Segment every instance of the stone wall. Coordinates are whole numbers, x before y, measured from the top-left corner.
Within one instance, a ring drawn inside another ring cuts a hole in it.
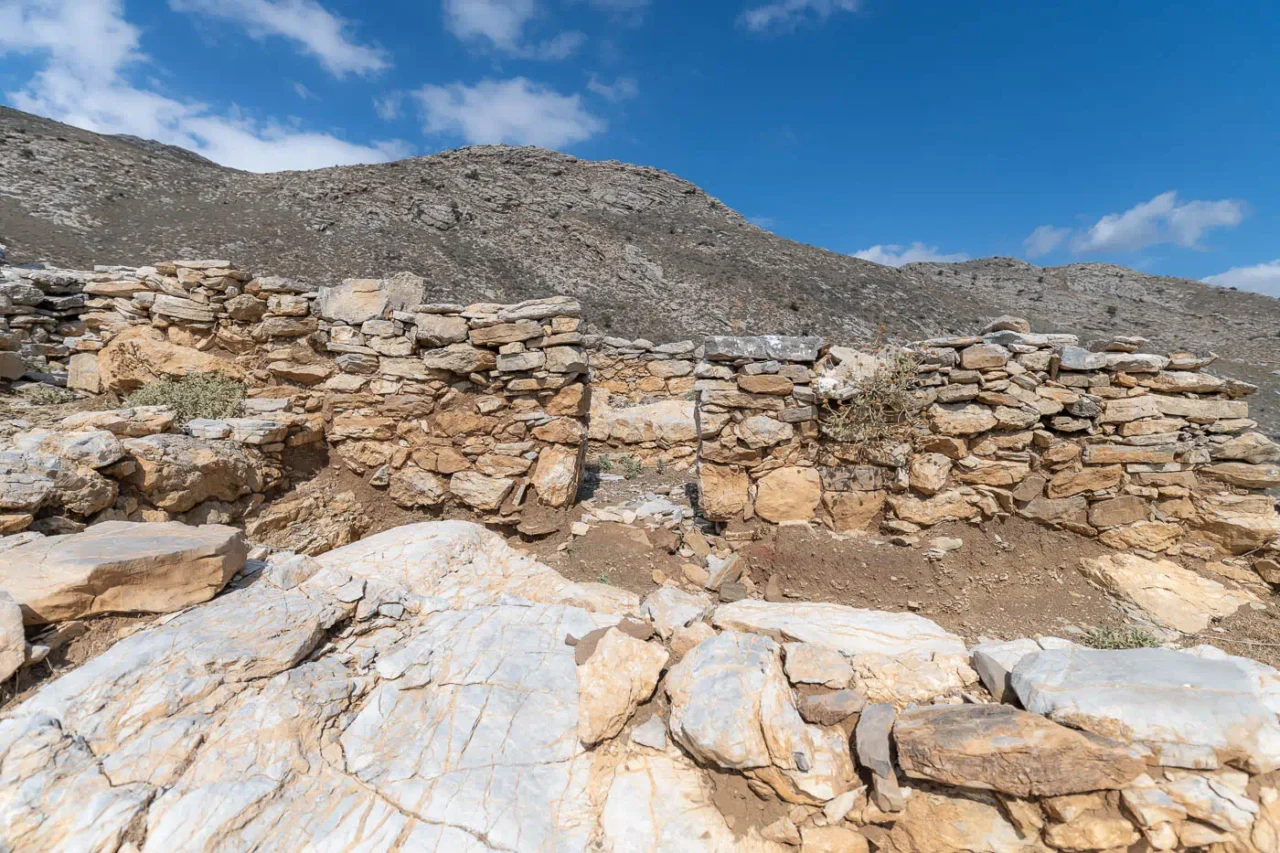
[[[912,387],[919,423],[901,440],[870,447],[838,441],[821,425],[887,358],[811,338],[724,337],[662,345],[585,334],[577,301],[559,296],[512,305],[431,304],[425,280],[407,274],[322,288],[271,276],[254,277],[225,261],[194,261],[137,268],[99,267],[93,273],[0,268],[6,364],[19,360],[28,377],[57,382],[61,369],[73,389],[126,393],[164,376],[217,371],[248,384],[247,417],[305,417],[326,439],[331,457],[409,508],[464,504],[491,521],[516,522],[531,497],[555,508],[572,503],[589,438],[599,452],[685,468],[699,459],[703,511],[710,520],[820,521],[839,533],[876,528],[905,537],[945,520],[975,520],[1012,514],[1099,538],[1112,547],[1156,553],[1256,553],[1280,536],[1280,522],[1264,489],[1280,484],[1280,453],[1247,416],[1251,385],[1205,373],[1213,356],[1138,354],[1142,339],[1120,338],[1082,346],[1072,335],[1032,334],[1024,321],[1003,317],[980,335],[921,341],[907,348],[918,363]]]
[[[74,350],[64,340],[83,335],[84,327],[79,318],[85,307],[84,285],[96,274],[59,270],[36,270],[7,266],[0,263],[0,379],[14,381],[29,373],[34,378],[64,375]],[[101,275],[110,275],[105,267]]]
[[[579,303],[564,296],[509,305],[482,303],[467,306],[429,302],[425,281],[407,274],[381,280],[349,280],[336,287],[320,288],[278,277],[254,277],[223,261],[194,261],[106,271],[86,282],[85,334],[66,344],[87,354],[72,360],[68,382],[75,389],[126,393],[162,377],[214,371],[245,381],[250,390],[245,410],[254,416],[308,414],[320,418],[332,458],[387,490],[394,502],[409,508],[461,503],[492,521],[515,522],[532,499],[554,508],[571,503],[580,477],[590,399]]]
[[[1015,515],[1092,536],[1117,549],[1172,553],[1252,553],[1280,538],[1280,519],[1264,489],[1280,485],[1280,448],[1256,430],[1244,399],[1255,387],[1202,372],[1214,358],[1185,353],[1166,356],[1136,353],[1142,339],[1123,338],[1080,346],[1075,336],[1031,334],[1024,321],[1004,317],[981,335],[921,341],[907,348],[918,362],[912,387],[919,423],[904,440],[870,447],[840,443],[819,427],[890,355],[827,346],[818,338],[710,338],[698,372],[699,413],[705,437],[700,453],[703,512],[717,520],[761,518],[772,523],[818,520],[839,532],[872,529],[880,522],[888,532],[908,535],[941,522]]]
[[[619,338],[591,336],[588,340],[592,393],[590,436],[598,455],[631,457],[640,465],[653,467],[659,464],[677,469],[688,468],[696,458],[698,439],[694,404],[695,366],[703,350],[692,341],[656,345],[646,340],[631,341]]]

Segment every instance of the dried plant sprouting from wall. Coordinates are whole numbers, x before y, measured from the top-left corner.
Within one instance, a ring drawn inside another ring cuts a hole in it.
[[[922,421],[922,407],[916,394],[917,376],[920,360],[917,354],[905,349],[891,348],[878,353],[879,366],[869,375],[851,381],[837,397],[822,398],[819,425],[822,435],[851,447],[857,455],[864,458],[889,445],[910,440]]]

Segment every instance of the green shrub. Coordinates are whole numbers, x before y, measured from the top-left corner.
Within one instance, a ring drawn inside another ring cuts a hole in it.
[[[192,420],[202,418],[218,419],[238,415],[245,393],[244,385],[217,373],[194,373],[176,380],[164,379],[146,386],[134,392],[125,401],[128,406],[167,406],[174,410],[180,423],[184,424]]]
[[[1114,650],[1158,647],[1162,644],[1154,635],[1142,629],[1127,627],[1122,628],[1100,627],[1090,629],[1083,641],[1085,645],[1098,649]]]
[[[634,479],[640,475],[643,469],[642,464],[638,459],[630,455],[624,455],[619,460],[623,468],[623,475],[626,480]]]

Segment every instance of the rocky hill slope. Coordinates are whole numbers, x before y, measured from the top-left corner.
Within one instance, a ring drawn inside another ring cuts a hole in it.
[[[388,164],[259,175],[228,169],[181,150],[135,139],[103,136],[0,107],[0,236],[14,262],[46,260],[74,268],[96,263],[142,263],[183,254],[234,258],[243,265],[321,283],[406,269],[428,277],[442,299],[488,298],[511,302],[556,292],[577,296],[598,328],[661,341],[725,332],[817,332],[845,341],[884,333],[914,337],[971,330],[985,318],[1008,311],[1029,316],[1036,325],[1093,337],[1137,328],[1163,347],[1193,342],[1224,357],[1223,372],[1265,385],[1253,406],[1264,423],[1280,423],[1276,356],[1280,300],[1094,264],[1043,269],[1006,258],[958,264],[917,264],[898,270],[792,242],[762,230],[692,184],[658,170],[612,162],[591,162],[535,148],[474,147]]]

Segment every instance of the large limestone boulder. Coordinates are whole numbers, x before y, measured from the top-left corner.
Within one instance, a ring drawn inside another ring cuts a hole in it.
[[[1118,597],[1125,608],[1135,617],[1163,629],[1191,634],[1205,630],[1213,619],[1231,615],[1240,607],[1255,599],[1250,593],[1230,590],[1221,584],[1203,577],[1169,560],[1151,560],[1132,554],[1110,554],[1095,558],[1084,558],[1081,563],[1084,574],[1104,589]]]
[[[968,436],[987,431],[995,427],[998,422],[996,417],[988,407],[976,404],[935,404],[928,409],[928,421],[933,432],[947,436]]]
[[[838,533],[862,531],[869,529],[883,510],[887,499],[886,492],[877,490],[862,492],[824,492],[823,497],[823,505],[831,519],[833,529]]]
[[[128,479],[155,507],[176,513],[184,512],[207,500],[233,501],[264,488],[263,459],[256,451],[231,441],[210,441],[182,435],[165,434],[123,441],[126,451],[137,467]]]
[[[776,603],[752,600],[744,600],[716,607],[711,620],[717,628],[762,634],[781,641],[799,641],[829,647],[851,656],[869,653],[893,655],[921,652],[967,656],[964,641],[930,620],[914,614],[866,610],[830,603]]]
[[[899,764],[907,776],[960,787],[985,789],[1020,797],[1050,797],[1123,787],[1145,771],[1145,764],[1121,745],[1070,729],[1039,716],[1004,705],[962,705],[908,710],[899,716],[894,729]]]
[[[105,430],[119,437],[142,437],[166,432],[174,423],[176,415],[172,408],[160,406],[140,406],[138,407],[76,413],[65,418],[58,423],[61,430],[71,432],[90,430]]]
[[[774,788],[783,798],[793,802],[824,803],[855,787],[856,780],[847,743],[840,733],[804,724],[783,671],[779,644],[765,637],[728,631],[699,643],[669,672],[664,686],[672,707],[668,724],[672,735],[695,759],[722,767],[743,771]]]
[[[730,466],[720,465],[703,462],[699,468],[699,483],[700,507],[705,517],[712,520],[727,521],[736,517],[741,518],[748,501],[749,478],[745,472]]]
[[[890,495],[887,500],[890,507],[900,519],[924,526],[931,526],[950,520],[967,520],[978,516],[981,512],[969,494],[962,490],[952,489],[923,500],[911,495]]]
[[[465,343],[458,343],[427,351],[423,356],[423,364],[430,369],[445,371],[456,374],[467,375],[494,369],[497,364],[497,356],[493,351],[475,347]]]
[[[1280,727],[1260,674],[1229,659],[1199,658],[1180,651],[1165,649],[1104,651],[1075,647],[1035,652],[1024,657],[1013,670],[1009,682],[1026,710],[1095,734],[1127,742],[1143,750],[1150,761],[1164,766],[1213,769],[1231,763],[1256,774],[1280,768]],[[1270,695],[1273,703],[1280,690]]]
[[[1208,506],[1190,522],[1196,529],[1196,536],[1212,543],[1230,554],[1240,555],[1255,551],[1280,538],[1280,514],[1265,506],[1262,512],[1241,512],[1229,506]]]
[[[104,429],[68,432],[43,429],[34,429],[15,435],[12,440],[14,447],[25,452],[57,456],[74,465],[97,469],[109,466],[121,460],[126,453],[114,434]]]
[[[698,436],[698,427],[695,415],[695,402],[673,399],[624,408],[611,408],[601,395],[592,406],[590,436],[593,441],[612,441],[627,444],[655,442],[668,446],[696,443]]]
[[[245,563],[247,547],[240,531],[219,524],[193,528],[179,523],[145,524],[118,521],[100,523],[79,534],[46,537],[0,554],[0,586],[21,606],[26,624],[35,625],[115,612],[168,612],[211,599]]]
[[[784,467],[765,475],[757,484],[757,494],[754,506],[756,512],[761,518],[774,523],[812,520],[822,498],[822,485],[820,473],[814,468]]]
[[[272,501],[246,523],[246,533],[252,542],[291,552],[315,556],[356,541],[373,525],[353,491],[336,492],[307,483],[289,494]]]
[[[514,488],[515,481],[509,478],[491,477],[472,471],[464,471],[455,474],[450,478],[449,485],[450,492],[463,503],[477,510],[492,511],[499,509],[506,498]]]
[[[444,503],[448,496],[448,480],[438,474],[413,466],[408,466],[391,473],[388,494],[397,505],[408,508],[435,507]]]
[[[378,319],[388,310],[401,310],[420,303],[423,296],[422,279],[405,275],[390,280],[368,279],[346,279],[338,286],[320,288],[316,302],[319,315],[325,319],[341,321],[353,326],[360,325],[369,320]]]
[[[543,504],[553,507],[567,507],[573,500],[579,488],[584,465],[586,448],[585,443],[577,447],[566,445],[553,445],[545,447],[540,451],[532,479],[534,489]]]
[[[654,790],[660,802],[630,799],[626,784],[607,796],[618,771],[638,786],[644,780],[585,748],[577,740],[579,683],[573,648],[563,640],[614,624],[638,603],[620,590],[572,584],[477,525],[444,521],[396,529],[321,556],[299,582],[282,585],[268,572],[254,582],[128,637],[8,711],[0,723],[0,761],[11,784],[0,787],[0,847],[28,850],[115,849],[128,827],[146,827],[143,853],[195,849],[487,850],[586,850],[602,830],[606,803],[614,833],[647,822],[672,850],[716,823],[707,803],[711,781],[686,759],[677,771],[648,778],[673,781]],[[699,814],[684,814],[680,803],[701,804]],[[731,838],[722,819],[716,837]],[[630,849],[624,833],[613,849]]]
[[[994,796],[980,792],[942,792],[918,791],[907,800],[905,809],[894,823],[887,839],[879,849],[888,853],[1011,853],[1043,853],[1045,848],[1034,831],[1022,832],[1008,819]]]
[[[500,536],[478,525],[456,520],[407,525],[377,534],[316,558],[322,567],[345,571],[358,576],[375,575],[385,584],[422,591],[460,609],[497,601],[504,594],[545,602],[569,604],[602,613],[623,614],[635,612],[640,604],[637,594],[606,584],[573,584],[528,555],[507,546]]]
[[[873,702],[889,703],[899,707],[918,702],[927,702],[940,695],[955,695],[979,678],[970,666],[964,641],[935,623],[916,614],[863,610],[835,604],[817,603],[779,603],[745,600],[716,607],[711,620],[717,628],[762,634],[783,642],[797,641],[832,649],[847,657],[853,669],[852,685]]]
[[[1220,444],[1214,445],[1210,448],[1210,457],[1215,460],[1236,460],[1253,464],[1280,463],[1280,446],[1266,436],[1259,433],[1251,432],[1230,439]]]
[[[231,361],[189,347],[179,346],[169,342],[164,333],[149,326],[134,326],[125,329],[98,353],[98,371],[103,389],[118,393],[126,393],[163,378],[178,378],[196,373],[217,373],[236,381],[244,381],[244,371]]]
[[[88,516],[112,505],[118,494],[118,485],[87,466],[79,466],[56,455],[13,450],[0,452],[0,510],[9,512],[34,513],[41,508],[58,507],[75,515]]]

